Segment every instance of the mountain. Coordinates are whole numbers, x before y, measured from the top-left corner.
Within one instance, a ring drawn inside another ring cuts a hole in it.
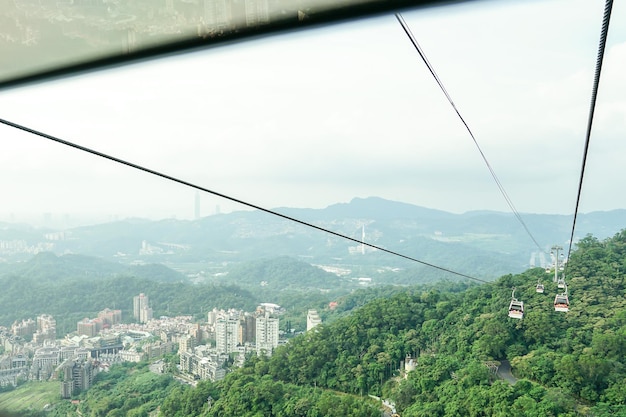
[[[349,279],[343,278],[302,261],[287,257],[278,257],[280,258],[264,259],[238,264],[232,267],[222,280],[226,283],[231,282],[243,287],[262,287],[270,293],[291,290],[307,290],[334,289],[350,286]]]
[[[317,217],[322,220],[331,221],[336,219],[356,217],[357,218],[375,218],[379,220],[403,219],[413,219],[418,218],[447,220],[452,218],[456,215],[444,211],[422,207],[406,203],[387,200],[377,197],[371,197],[367,198],[354,198],[348,203],[338,203],[321,210],[315,209],[301,209],[287,208],[285,207],[274,210],[297,218]]]
[[[218,275],[226,272],[226,264],[287,256],[335,270],[349,270],[353,276],[371,277],[377,283],[415,283],[416,274],[422,282],[455,276],[424,264],[435,265],[486,280],[492,280],[505,273],[520,272],[533,265],[543,266],[551,261],[548,253],[551,246],[557,244],[567,248],[573,219],[572,215],[521,214],[524,225],[511,213],[476,211],[457,214],[374,197],[354,199],[348,203],[335,204],[323,209],[277,208],[274,212],[299,220],[297,222],[261,211],[243,211],[211,216],[192,221],[171,219],[158,221],[132,219],[59,231],[41,230],[3,225],[0,235],[6,242],[0,249],[0,260],[24,259],[24,251],[36,252],[46,250],[59,254],[79,254],[99,257],[122,264],[162,263],[186,273]],[[626,210],[578,214],[575,240],[591,234],[599,238],[609,237],[618,232],[626,225]],[[360,244],[362,237],[373,248]],[[532,232],[532,239],[523,226]]]

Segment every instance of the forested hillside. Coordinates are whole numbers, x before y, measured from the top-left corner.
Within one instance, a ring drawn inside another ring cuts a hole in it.
[[[26,262],[0,263],[0,278],[10,275],[15,276],[27,277],[37,280],[51,283],[65,281],[69,279],[100,279],[123,275],[128,275],[163,282],[175,282],[188,281],[184,275],[161,264],[129,265],[108,261],[97,257],[72,254],[66,254],[62,256],[58,256],[51,252],[42,252],[35,255]]]
[[[394,400],[402,417],[443,415],[456,416],[572,416],[579,415],[602,416],[626,415],[626,302],[624,298],[624,272],[626,268],[626,233],[622,232],[602,242],[590,236],[582,240],[572,255],[565,271],[571,305],[569,313],[555,312],[553,305],[557,287],[543,269],[530,270],[522,274],[505,276],[494,283],[474,286],[462,293],[410,290],[386,299],[377,299],[349,315],[292,340],[287,346],[278,349],[270,359],[255,358],[243,369],[214,385],[213,406],[207,413],[205,404],[187,415],[254,416],[306,416],[323,415],[312,405],[289,411],[284,407],[285,398],[297,394],[284,388],[298,386],[303,394],[297,398],[313,400],[312,392],[342,392],[350,396],[378,395]],[[521,321],[507,316],[512,286],[517,288],[516,297],[525,302],[525,315]],[[509,361],[518,380],[513,386],[499,378],[492,370],[505,359]],[[417,368],[405,378],[397,370],[408,355],[417,357]],[[546,285],[546,293],[540,294],[534,290],[539,279]],[[264,388],[264,397],[258,392],[261,381]],[[365,411],[351,415],[371,415]],[[272,408],[273,400],[282,407]],[[164,406],[174,401],[167,398]]]
[[[323,270],[308,263],[284,256],[257,260],[239,264],[235,264],[223,278],[217,280],[225,282],[233,282],[245,288],[263,289],[267,291],[274,292],[289,290],[302,291],[307,291],[323,289],[338,289],[344,287],[349,288],[349,280]]]
[[[300,331],[306,329],[306,311],[310,308],[321,308],[359,285],[304,262],[286,257],[280,257],[233,265],[232,272],[204,283],[192,284],[181,274],[160,264],[133,266],[112,263],[98,258],[75,255],[57,256],[51,252],[36,254],[27,262],[0,265],[0,325],[9,326],[16,320],[31,318],[43,313],[52,314],[57,319],[57,334],[61,336],[76,329],[76,322],[86,317],[95,317],[97,312],[107,307],[121,309],[124,320],[132,314],[132,297],[142,292],[149,294],[155,315],[195,315],[199,318],[205,317],[203,313],[214,308],[239,308],[252,312],[260,302],[270,302],[285,306],[287,310],[281,321]]]
[[[154,281],[147,279],[121,275],[113,278],[85,280],[66,279],[53,282],[37,279],[27,276],[8,275],[0,278],[0,325],[10,326],[16,319],[33,318],[40,314],[52,314],[57,320],[57,334],[60,338],[65,334],[76,330],[76,322],[86,317],[96,317],[98,312],[106,308],[122,309],[123,319],[127,320],[132,314],[133,296],[143,292],[149,293],[155,316],[164,315],[195,315],[213,308],[239,308],[249,311],[254,310],[261,300],[254,294],[237,286],[212,284],[194,285],[182,282],[175,283]]]

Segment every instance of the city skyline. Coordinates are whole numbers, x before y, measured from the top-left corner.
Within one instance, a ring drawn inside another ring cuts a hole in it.
[[[150,297],[143,292],[133,298],[133,322],[122,322],[122,311],[105,308],[99,312],[97,318],[85,318],[77,322],[76,330],[64,335],[56,335],[56,321],[52,315],[46,314],[37,315],[36,320],[29,318],[16,319],[10,328],[0,326],[0,387],[15,386],[22,380],[43,381],[59,381],[61,397],[66,398],[89,389],[97,372],[108,370],[111,365],[127,362],[151,361],[151,371],[158,373],[165,372],[156,359],[178,351],[180,379],[191,382],[201,379],[218,380],[224,378],[229,370],[242,366],[247,355],[252,354],[271,356],[273,349],[279,346],[279,315],[285,312],[278,304],[261,303],[253,313],[231,308],[226,310],[214,308],[207,313],[206,320],[195,321],[191,316],[161,317],[157,319],[145,316]],[[237,354],[231,366],[226,365],[231,354]]]

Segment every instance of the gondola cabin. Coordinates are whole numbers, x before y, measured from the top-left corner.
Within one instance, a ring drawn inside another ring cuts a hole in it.
[[[520,301],[516,299],[512,299],[510,303],[508,316],[511,318],[521,319],[523,318],[524,310],[523,301]]]
[[[564,289],[565,287],[565,282],[563,278],[559,278],[561,279],[558,279],[557,285],[559,289]]]
[[[569,310],[569,302],[568,297],[566,293],[562,293],[564,294],[557,294],[555,298],[554,305],[554,307],[555,311],[560,312],[568,312]]]
[[[537,283],[536,288],[536,292],[539,293],[544,293],[544,285],[540,283]]]

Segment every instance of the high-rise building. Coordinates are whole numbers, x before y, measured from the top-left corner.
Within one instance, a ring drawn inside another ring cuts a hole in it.
[[[218,315],[219,311],[215,308],[213,310],[208,312],[207,315],[208,324],[211,325],[215,325]]]
[[[79,335],[84,335],[90,337],[96,336],[99,330],[98,328],[98,324],[96,321],[85,318],[77,323],[77,331]]]
[[[13,335],[22,337],[27,338],[31,337],[36,331],[36,322],[29,318],[20,322],[15,321],[11,328]]]
[[[141,293],[133,298],[133,317],[141,323],[145,323],[152,319],[153,315],[152,309],[149,306],[149,297],[143,293]]]
[[[121,310],[113,310],[106,308],[98,313],[98,318],[102,319],[104,324],[110,326],[121,323],[122,319],[122,315]]]
[[[278,346],[279,332],[279,318],[271,318],[267,311],[264,315],[256,318],[256,349],[259,354],[264,351],[267,355],[271,355],[273,349]]]
[[[42,333],[47,333],[52,329],[56,329],[56,321],[51,315],[45,314],[43,314],[37,317],[37,331],[41,332]]]
[[[229,353],[237,351],[237,348],[239,336],[239,320],[232,318],[221,318],[217,320],[215,328],[216,338],[216,349],[218,353]]]
[[[133,299],[133,318],[138,321],[142,302],[144,297],[144,296],[143,292],[138,296],[134,296]]]
[[[309,309],[307,315],[307,331],[311,330],[313,328],[318,325],[322,322],[320,317],[319,316],[317,311],[313,309]]]
[[[148,307],[147,308],[143,308],[140,312],[140,316],[139,321],[141,323],[146,323],[151,320],[153,319],[153,312],[152,308]]]
[[[196,338],[191,336],[192,335],[185,335],[181,337],[180,337],[178,341],[179,343],[179,351],[182,352],[193,352],[193,347],[197,346],[197,342]]]
[[[36,321],[37,325],[37,329],[33,336],[33,341],[37,344],[42,344],[46,340],[56,340],[56,320],[52,316],[47,314],[42,315],[38,316]]]
[[[62,367],[60,378],[63,382],[61,384],[61,394],[62,398],[69,398],[73,395],[81,391],[86,390],[90,387],[96,374],[97,374],[98,368],[94,367],[91,362],[84,360],[76,359],[74,360],[69,360],[62,364],[61,369]]]
[[[250,313],[246,313],[242,319],[241,330],[241,341],[240,339],[241,344],[249,343],[254,343],[256,340],[256,317]]]

